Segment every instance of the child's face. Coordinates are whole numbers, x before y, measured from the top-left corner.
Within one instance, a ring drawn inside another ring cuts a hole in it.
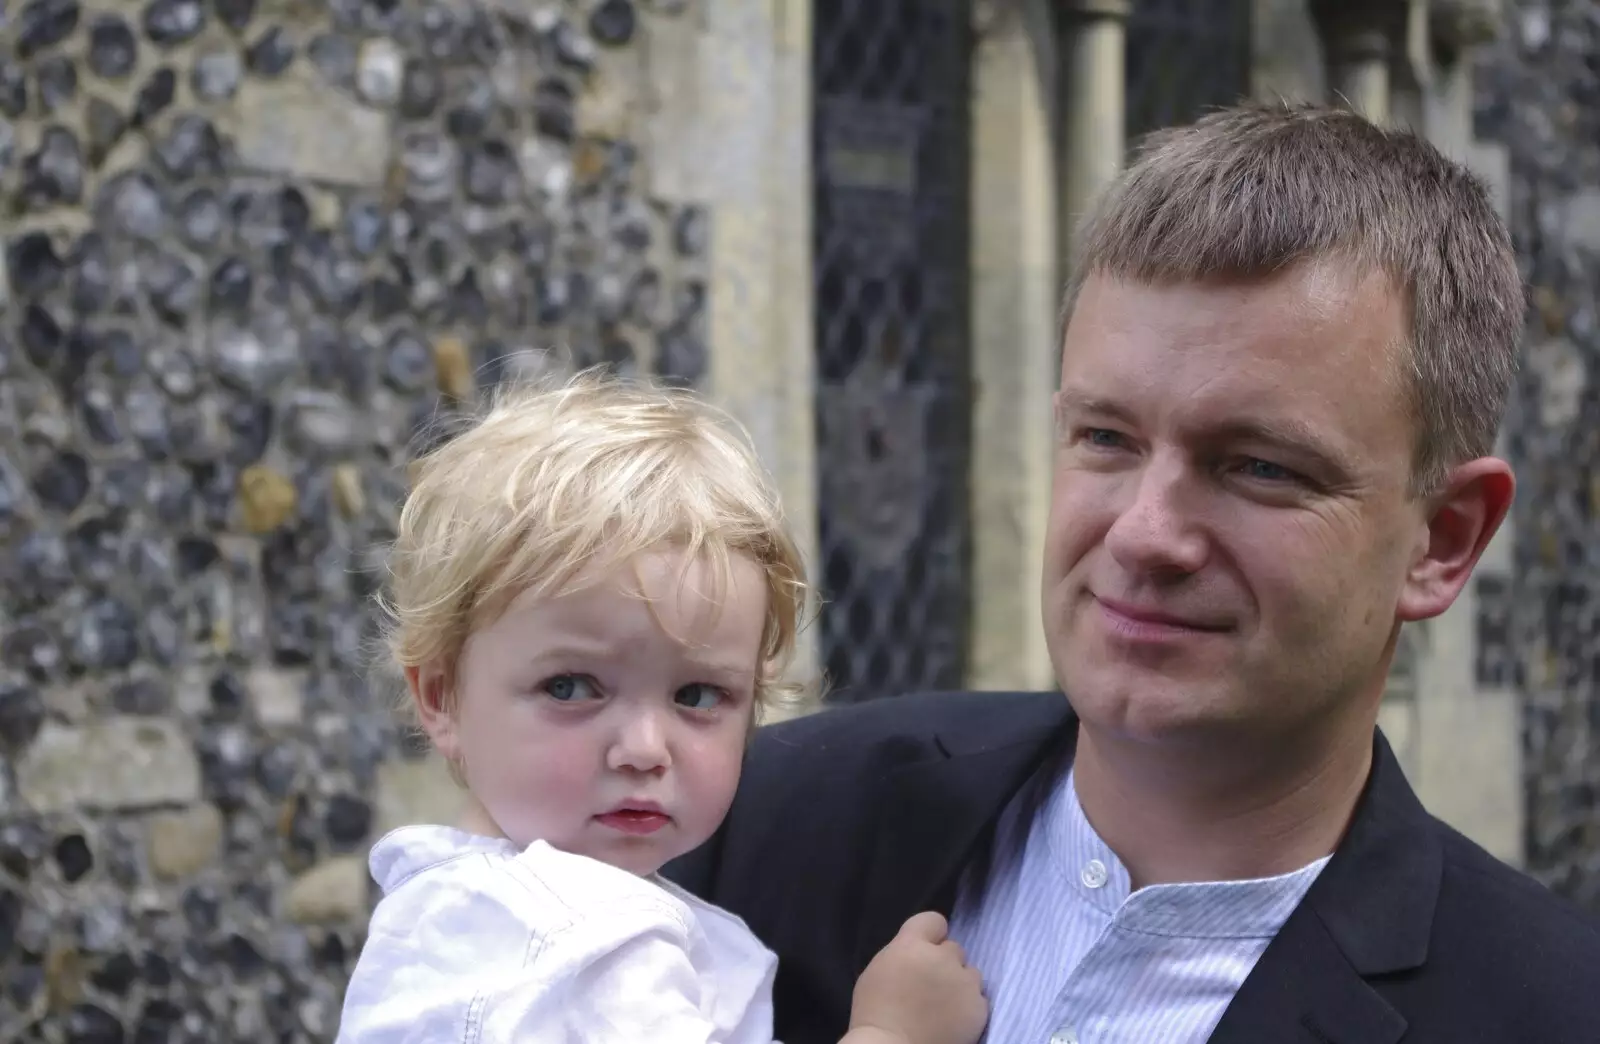
[[[735,555],[721,605],[715,603],[712,568],[698,560],[685,571],[683,553],[665,550],[642,556],[559,597],[541,599],[519,596],[496,622],[470,636],[458,663],[455,714],[429,711],[427,671],[417,676],[425,727],[442,755],[461,761],[468,788],[494,826],[520,847],[536,839],[644,875],[709,839],[725,815],[734,795],[751,720],[767,597],[763,573],[755,560]]]

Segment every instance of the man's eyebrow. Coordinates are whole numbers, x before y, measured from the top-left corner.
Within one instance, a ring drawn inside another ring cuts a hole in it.
[[[1062,390],[1057,398],[1055,406],[1055,418],[1057,433],[1061,434],[1064,418],[1070,414],[1090,415],[1109,418],[1132,424],[1134,419],[1131,411],[1112,400],[1073,390]]]
[[[1208,434],[1219,441],[1254,442],[1281,448],[1291,453],[1312,458],[1326,467],[1342,472],[1349,470],[1342,454],[1314,429],[1293,418],[1283,417],[1233,421],[1210,429]]]
[[[1343,454],[1315,429],[1292,416],[1233,420],[1207,429],[1201,434],[1209,441],[1256,442],[1282,449],[1341,475],[1350,473],[1351,465]],[[1057,401],[1055,421],[1059,435],[1067,415],[1080,415],[1105,418],[1131,424],[1136,422],[1131,410],[1114,400],[1074,390],[1063,390]]]

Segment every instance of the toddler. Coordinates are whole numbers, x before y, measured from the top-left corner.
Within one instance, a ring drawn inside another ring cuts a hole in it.
[[[771,1044],[774,957],[737,917],[700,900],[657,875],[661,865],[708,840],[730,807],[754,718],[789,695],[781,682],[808,598],[803,566],[763,471],[738,427],[691,395],[589,375],[500,397],[475,424],[415,464],[391,557],[386,648],[405,679],[409,709],[467,795],[459,825],[401,827],[375,843],[369,865],[382,893],[344,1002],[339,1044]],[[857,984],[847,1044],[974,1044],[988,1017],[979,979],[935,912],[913,917],[865,970]]]

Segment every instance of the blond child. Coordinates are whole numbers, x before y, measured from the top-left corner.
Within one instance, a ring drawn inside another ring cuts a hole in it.
[[[466,792],[466,813],[457,826],[412,826],[390,832],[373,847],[369,866],[383,893],[345,999],[339,1044],[636,1044],[769,1044],[775,956],[736,918],[659,877],[660,866],[709,839],[730,807],[754,718],[786,696],[781,677],[793,652],[807,597],[803,567],[775,496],[740,429],[691,395],[590,375],[501,397],[478,422],[417,463],[392,552],[386,649],[405,678],[409,709]],[[988,1016],[979,980],[935,913],[913,917],[867,968],[857,985],[848,1044],[974,1044]]]

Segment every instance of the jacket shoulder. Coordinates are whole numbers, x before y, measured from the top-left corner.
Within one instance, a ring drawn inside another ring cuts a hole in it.
[[[752,759],[813,756],[826,753],[872,757],[906,744],[933,740],[936,736],[950,734],[968,737],[990,735],[1002,740],[1020,723],[1059,715],[1066,699],[1058,693],[997,691],[929,691],[826,708],[802,717],[758,729],[752,748]]]
[[[736,814],[756,806],[769,815],[796,804],[799,815],[831,813],[835,805],[859,806],[896,767],[952,753],[952,747],[967,752],[1002,745],[1036,734],[1039,728],[1059,721],[1068,712],[1065,698],[1058,693],[987,691],[932,691],[827,708],[807,716],[758,729],[749,750],[734,809]]]
[[[1591,971],[1600,966],[1600,918],[1560,896],[1524,872],[1507,865],[1446,824],[1438,823],[1444,860],[1441,893],[1441,914],[1446,918],[1461,918],[1480,933],[1497,935],[1496,943],[1527,951],[1528,959],[1539,963],[1548,960],[1558,964],[1581,958]]]
[[[1494,1027],[1524,1039],[1558,1042],[1600,1039],[1591,1033],[1600,1023],[1600,992],[1596,988],[1600,966],[1600,920],[1526,874],[1503,863],[1449,826],[1437,823],[1443,852],[1442,877],[1428,964],[1446,974],[1429,976],[1452,1017],[1482,1029]]]
[[[747,752],[733,804],[719,829],[708,842],[663,868],[667,877],[699,896],[744,913],[754,907],[753,893],[784,889],[804,865],[807,876],[844,882],[857,879],[886,787],[899,768],[960,753],[1036,740],[1071,715],[1066,699],[1058,692],[934,691],[826,708],[808,716],[758,728]]]

